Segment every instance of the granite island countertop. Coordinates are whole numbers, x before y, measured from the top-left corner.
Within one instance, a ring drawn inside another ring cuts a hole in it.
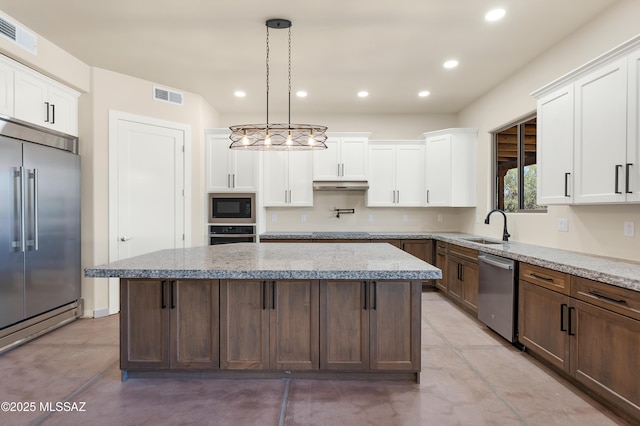
[[[636,291],[640,291],[640,263],[631,261],[586,254],[565,250],[518,242],[502,242],[500,239],[460,233],[414,232],[336,232],[268,232],[260,235],[260,240],[306,240],[341,239],[364,240],[370,241],[381,240],[429,239],[442,241],[478,250],[482,252],[492,254],[558,271]],[[483,244],[467,240],[471,238],[483,238],[496,242],[496,244]]]
[[[425,280],[442,278],[441,270],[393,246],[384,244],[352,243],[329,243],[320,245],[309,243],[273,243],[267,244],[245,243],[163,250],[107,264],[85,269],[85,277],[202,279],[348,279],[365,280]]]

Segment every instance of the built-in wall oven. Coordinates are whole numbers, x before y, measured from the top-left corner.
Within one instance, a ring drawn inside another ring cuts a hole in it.
[[[209,193],[208,198],[208,244],[212,245],[236,243],[249,242],[256,242],[256,218],[255,197],[255,193]]]
[[[227,244],[231,243],[252,242],[256,242],[255,225],[249,225],[227,226],[221,225],[209,225],[209,245]]]

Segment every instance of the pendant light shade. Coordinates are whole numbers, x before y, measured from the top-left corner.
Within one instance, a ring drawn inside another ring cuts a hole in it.
[[[231,133],[230,137],[231,143],[229,149],[267,150],[309,150],[326,149],[326,126],[307,124],[291,124],[291,21],[284,19],[271,19],[266,21],[267,32],[266,43],[266,89],[266,124],[247,124],[230,126]],[[288,123],[284,124],[278,123],[269,123],[269,28],[279,29],[287,27],[289,31],[288,44],[288,83]]]

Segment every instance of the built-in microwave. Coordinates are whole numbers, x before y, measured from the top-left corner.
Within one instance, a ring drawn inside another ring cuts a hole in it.
[[[256,219],[255,214],[255,193],[209,193],[208,198],[208,203],[209,215],[208,219],[209,223],[223,223],[227,224],[242,223],[255,223]]]

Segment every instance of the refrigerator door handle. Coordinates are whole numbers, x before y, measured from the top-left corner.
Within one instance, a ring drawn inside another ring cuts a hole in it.
[[[34,169],[34,228],[34,241],[35,239],[34,247],[37,252],[39,248],[39,231],[38,218],[39,214],[38,203],[39,194],[38,193],[38,169]]]
[[[14,195],[14,203],[18,210],[18,214],[15,220],[15,227],[17,240],[12,241],[12,248],[23,253],[25,252],[25,214],[24,191],[24,168],[21,166],[16,168],[14,176],[19,182],[18,189]],[[20,197],[18,201],[18,196]]]

